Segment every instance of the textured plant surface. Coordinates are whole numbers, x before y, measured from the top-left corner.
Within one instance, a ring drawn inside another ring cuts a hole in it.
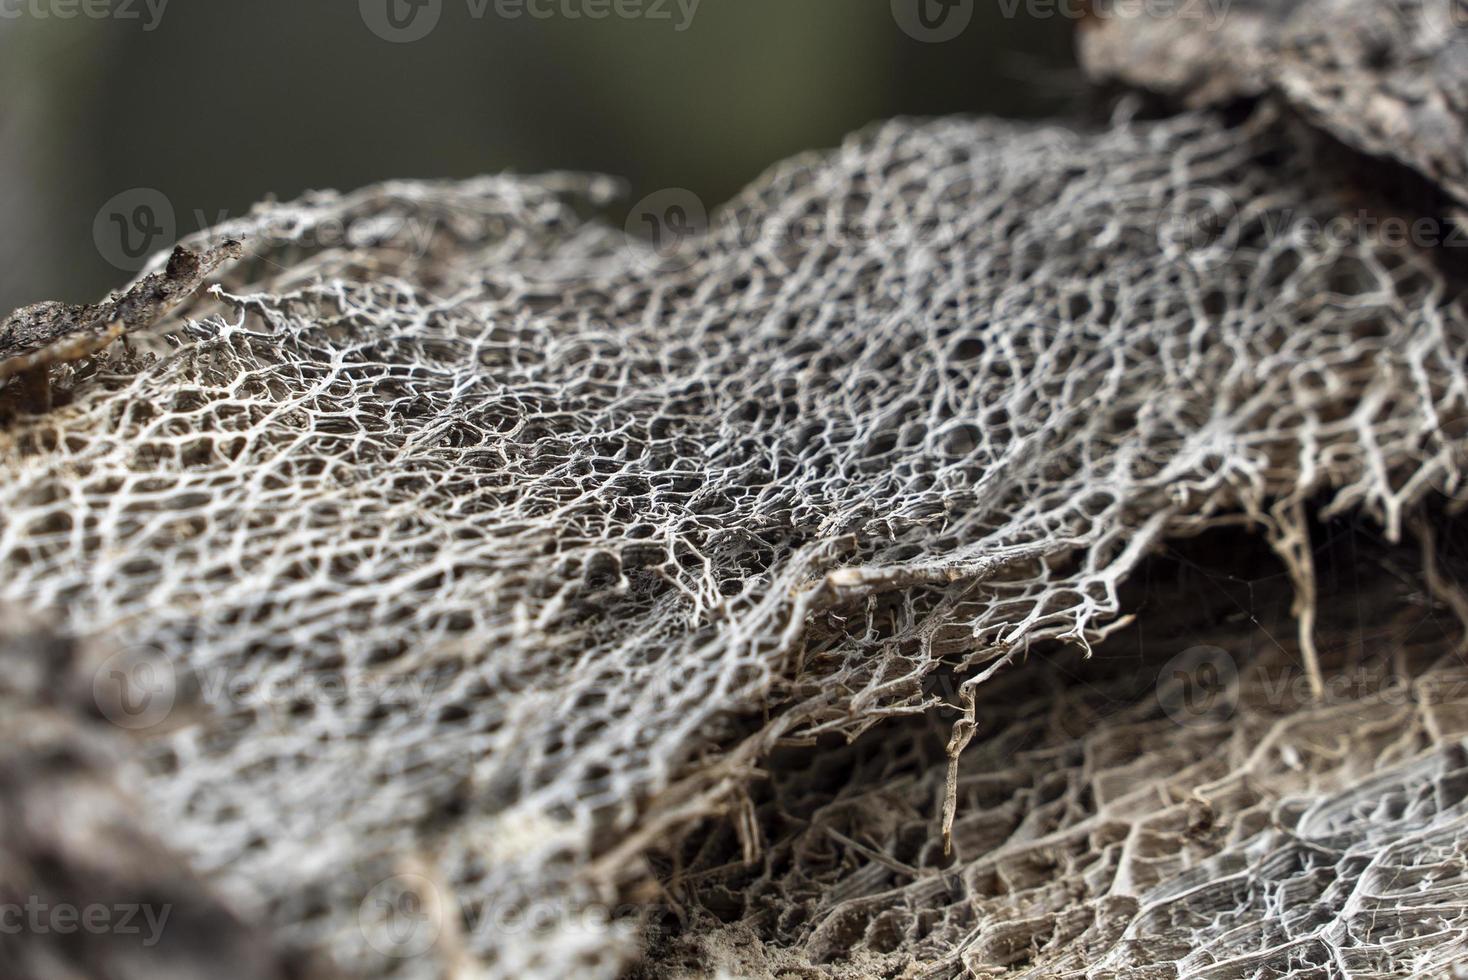
[[[395,184],[268,207],[218,232],[248,250],[212,290],[91,358],[51,368],[59,405],[39,415],[21,406],[0,435],[0,597],[82,639],[74,672],[130,760],[117,775],[156,836],[308,969],[358,975],[616,976],[650,947],[672,969],[715,970],[728,949],[719,924],[672,938],[629,901],[707,924],[706,893],[680,876],[689,838],[733,827],[735,877],[763,882],[770,903],[732,927],[773,946],[740,969],[984,975],[1045,948],[1035,975],[1393,975],[1411,955],[1423,970],[1461,956],[1461,748],[1433,708],[1368,706],[1361,730],[1306,706],[1282,719],[1257,710],[1244,686],[1238,715],[1185,731],[1143,714],[1078,739],[1012,704],[1013,727],[993,725],[991,685],[1051,685],[1057,717],[1089,697],[1021,661],[1059,640],[1085,648],[1126,625],[1122,585],[1161,543],[1227,525],[1251,524],[1274,546],[1290,655],[1317,692],[1341,670],[1321,623],[1307,513],[1358,515],[1395,542],[1423,499],[1458,494],[1467,387],[1468,318],[1444,255],[1377,235],[1334,144],[1266,102],[1241,122],[1203,111],[1085,131],[973,121],[892,122],[775,169],[717,216],[712,232],[656,250],[582,216],[609,188],[570,177]],[[1455,595],[1437,580],[1410,596],[1385,588],[1382,615]],[[1397,670],[1415,679],[1454,648],[1442,635]],[[787,761],[768,784],[759,773],[774,751]],[[758,798],[804,814],[793,828]],[[811,818],[845,805],[851,821]],[[826,766],[849,784],[824,790]],[[1097,684],[1130,682],[1107,666]]]
[[[643,976],[920,976],[1161,978],[1449,976],[1468,959],[1468,876],[1462,856],[1468,827],[1468,684],[1455,620],[1421,601],[1397,576],[1413,574],[1357,528],[1335,527],[1322,582],[1322,651],[1331,681],[1324,700],[1313,699],[1294,644],[1285,572],[1255,580],[1269,558],[1234,536],[1219,536],[1149,563],[1148,581],[1126,590],[1142,613],[1137,625],[1098,645],[1094,657],[1036,655],[1025,668],[995,678],[979,694],[980,730],[960,763],[954,855],[944,855],[939,840],[947,778],[946,727],[925,719],[894,723],[851,744],[778,754],[768,762],[774,778],[757,792],[757,823],[769,837],[759,862],[745,863],[733,829],[695,836],[659,863],[675,904],[658,921],[663,933]]]

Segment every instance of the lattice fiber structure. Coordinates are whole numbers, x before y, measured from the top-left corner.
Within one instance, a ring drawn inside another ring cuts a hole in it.
[[[1332,680],[1324,702],[1313,700],[1290,633],[1287,576],[1250,580],[1269,559],[1227,537],[1153,562],[1147,584],[1127,590],[1143,613],[1136,625],[1097,647],[1094,659],[1046,655],[985,685],[977,705],[983,727],[960,762],[954,854],[945,856],[939,843],[947,778],[946,727],[929,718],[891,724],[850,744],[775,755],[757,803],[758,823],[770,836],[759,862],[745,863],[733,829],[696,836],[662,862],[670,894],[679,898],[662,919],[666,932],[643,976],[1163,977],[1453,977],[1468,944],[1468,871],[1462,858],[1468,806],[1468,684],[1455,623],[1425,605],[1397,577],[1363,574],[1357,563],[1392,562],[1356,528],[1335,528],[1334,573],[1324,582],[1322,650]]]
[[[590,217],[612,187],[571,176],[396,184],[268,206],[155,267],[128,309],[223,261],[216,283],[163,316],[35,360],[37,311],[20,311],[0,332],[16,379],[43,371],[51,410],[20,400],[0,435],[0,597],[75,642],[76,724],[117,746],[115,777],[146,829],[283,953],[246,975],[613,977],[628,969],[985,976],[1044,946],[1032,976],[1389,976],[1412,956],[1423,971],[1463,959],[1461,852],[1462,733],[1417,707],[1375,712],[1362,732],[1307,707],[1281,722],[1256,711],[1246,688],[1237,715],[1199,728],[1141,716],[1090,735],[1056,728],[1016,763],[990,712],[996,682],[1080,707],[1089,695],[1024,660],[1060,641],[1087,648],[1128,622],[1121,587],[1163,542],[1248,523],[1274,545],[1302,675],[1317,689],[1339,674],[1319,621],[1308,516],[1358,515],[1396,542],[1423,500],[1458,494],[1468,396],[1468,326],[1457,276],[1440,251],[1392,241],[1368,220],[1340,148],[1267,100],[1241,116],[1198,111],[1087,130],[967,120],[894,121],[777,168],[715,215],[711,231],[654,249]],[[729,828],[741,889],[760,876],[769,906],[705,929],[704,892],[679,874],[691,834],[715,840]],[[727,962],[726,927],[772,944],[758,965]],[[1440,635],[1410,676],[1436,678],[1455,640]],[[769,800],[804,811],[812,829],[791,839]],[[1351,736],[1321,761],[1307,728]],[[850,822],[812,821],[816,801],[854,808]],[[652,907],[677,907],[690,933],[670,937]],[[63,862],[91,860],[80,837],[55,847]],[[1435,576],[1414,602],[1455,603]],[[1303,801],[1277,826],[1263,813],[1284,798]],[[1097,684],[1130,684],[1126,671],[1097,667]],[[801,863],[846,847],[818,873]]]

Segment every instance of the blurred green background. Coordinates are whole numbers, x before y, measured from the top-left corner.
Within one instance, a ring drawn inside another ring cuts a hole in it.
[[[389,177],[454,177],[494,171],[591,170],[628,178],[631,201],[665,186],[689,187],[711,204],[724,200],[774,162],[802,149],[828,146],[872,120],[895,115],[973,113],[1026,117],[1070,114],[1085,97],[1073,57],[1072,20],[1006,15],[996,0],[960,0],[950,15],[971,17],[955,39],[919,41],[900,25],[902,0],[702,0],[686,20],[687,0],[667,0],[667,19],[654,16],[662,0],[640,0],[642,16],[607,18],[573,17],[588,0],[538,0],[552,16],[506,18],[491,0],[162,0],[105,0],[109,17],[87,17],[76,0],[0,0],[0,301],[0,311],[44,299],[91,301],[132,277],[106,260],[94,240],[93,221],[109,198],[135,187],[156,188],[174,206],[179,236],[247,207],[269,193],[286,199],[312,187],[350,188]],[[392,1],[399,16],[440,8],[434,30],[412,43],[390,43],[368,26]]]

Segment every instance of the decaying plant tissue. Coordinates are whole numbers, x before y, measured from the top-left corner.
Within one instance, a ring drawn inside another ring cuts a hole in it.
[[[16,733],[4,752],[4,890],[189,909],[188,942],[128,946],[137,963],[215,977],[1439,977],[1468,969],[1468,691],[1462,577],[1468,268],[1450,244],[1463,194],[1465,49],[1433,4],[1251,3],[1213,36],[1172,44],[1174,63],[1128,55],[1182,26],[1096,18],[1083,25],[1082,51],[1097,79],[1132,89],[1105,127],[949,119],[880,123],[828,153],[783,163],[728,204],[709,232],[660,251],[586,216],[603,185],[561,177],[394,183],[272,205],[180,248],[120,297],[84,312],[22,310],[0,333],[3,377],[67,374],[64,405],[19,398],[0,436],[0,647]],[[97,948],[30,933],[0,939],[5,976],[103,975]],[[1362,61],[1320,52],[1332,17],[1352,22]],[[381,234],[325,245],[317,229],[367,218]],[[105,805],[106,823],[56,830],[54,818]],[[300,678],[331,679],[336,697],[289,697]],[[102,344],[137,327],[147,356]]]

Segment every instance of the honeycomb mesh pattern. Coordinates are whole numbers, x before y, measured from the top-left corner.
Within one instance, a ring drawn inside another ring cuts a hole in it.
[[[1460,455],[1443,422],[1464,417],[1468,318],[1431,257],[1370,239],[1309,236],[1296,222],[1353,213],[1311,137],[1264,108],[1240,126],[1202,112],[1089,132],[978,121],[892,122],[777,168],[723,210],[711,231],[662,254],[582,216],[609,188],[577,177],[396,184],[267,207],[220,231],[255,249],[214,291],[106,359],[61,369],[72,403],[0,433],[0,598],[109,644],[126,665],[174,678],[177,705],[137,736],[136,790],[175,848],[283,942],[326,951],[347,973],[373,975],[613,976],[637,954],[637,922],[573,914],[647,880],[646,850],[701,817],[737,808],[758,762],[776,742],[848,734],[936,707],[923,681],[943,669],[959,672],[952,703],[971,708],[982,683],[1042,639],[1091,643],[1122,622],[1118,587],[1163,539],[1251,518],[1291,554],[1303,500],[1372,515],[1395,537],[1409,508],[1431,490],[1456,490]],[[419,955],[391,956],[362,904],[393,875],[422,881],[442,935]],[[470,928],[483,911],[552,909],[542,929]],[[326,676],[345,685],[345,698],[249,698]],[[952,815],[960,849],[970,804],[962,795]],[[977,725],[968,710],[954,729],[960,746]]]
[[[1416,601],[1398,578],[1361,569],[1392,562],[1376,547],[1342,557],[1321,607],[1331,694],[1324,704],[1311,699],[1290,636],[1289,590],[1277,588],[1283,573],[1252,581],[1267,559],[1219,568],[1218,548],[1251,549],[1221,539],[1209,568],[1190,561],[1130,596],[1149,611],[1137,625],[1099,645],[1092,660],[1050,652],[986,685],[977,705],[984,729],[962,758],[953,855],[939,847],[948,729],[932,718],[895,723],[854,742],[771,758],[772,782],[758,797],[757,824],[771,835],[760,862],[744,864],[732,829],[691,837],[664,876],[684,923],[670,916],[643,976],[948,977],[1103,978],[1444,977],[1468,963],[1468,749],[1468,683],[1457,626]]]

